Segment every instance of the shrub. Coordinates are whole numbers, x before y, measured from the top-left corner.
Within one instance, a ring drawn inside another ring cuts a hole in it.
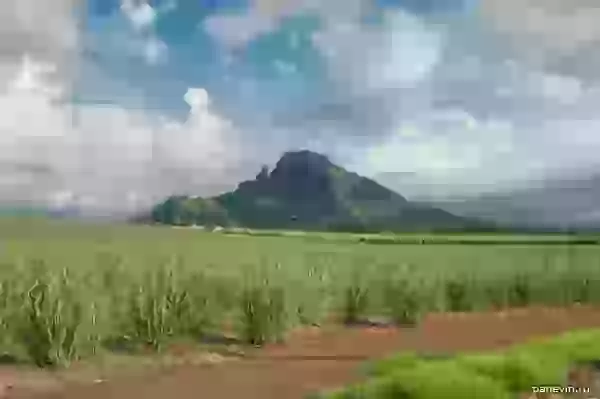
[[[414,282],[412,284],[409,276],[403,276],[395,275],[385,280],[383,284],[383,290],[384,304],[393,322],[399,325],[414,325],[419,322],[421,307],[420,294]]]
[[[254,271],[254,275],[248,275],[244,282],[240,297],[241,320],[242,336],[245,342],[254,345],[260,346],[267,342],[274,340],[282,340],[287,326],[287,299],[284,287],[279,283],[275,281],[274,276],[267,271]]]
[[[343,308],[342,310],[343,322],[347,324],[354,324],[364,320],[369,303],[369,288],[365,273],[357,267],[355,267],[350,273],[350,279],[343,289]]]
[[[83,307],[79,299],[71,289],[66,268],[63,272],[61,281],[57,282],[50,279],[39,278],[23,297],[23,304],[21,310],[11,319],[15,324],[16,341],[23,347],[28,358],[39,367],[62,365],[67,365],[78,357],[77,344],[77,332],[83,320]]]

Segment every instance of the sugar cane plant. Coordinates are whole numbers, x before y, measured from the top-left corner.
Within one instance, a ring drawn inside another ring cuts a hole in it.
[[[241,292],[239,297],[241,324],[241,334],[244,341],[255,346],[259,346],[271,341],[282,341],[288,322],[287,314],[288,298],[282,281],[278,279],[277,268],[257,268],[244,273]]]
[[[68,273],[65,268],[59,282],[52,279],[38,279],[23,297],[24,303],[20,314],[14,318],[20,343],[31,361],[39,367],[62,365],[67,365],[78,357],[77,342],[77,333],[83,319],[83,311],[82,304],[77,296],[70,286]]]

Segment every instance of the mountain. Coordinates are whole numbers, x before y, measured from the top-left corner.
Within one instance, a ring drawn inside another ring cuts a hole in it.
[[[506,192],[492,193],[469,198],[460,198],[448,201],[439,201],[429,204],[433,206],[438,206],[460,216],[492,221],[498,225],[509,226],[518,226],[534,228],[586,230],[600,230],[600,174],[580,178],[549,180],[530,187]]]
[[[400,231],[460,229],[480,225],[468,219],[456,216],[446,211],[426,205],[410,202],[402,196],[369,179],[348,171],[332,163],[326,156],[308,150],[285,153],[270,172],[267,167],[263,167],[254,180],[241,182],[235,191],[209,198],[173,196],[153,208],[151,214],[136,220],[172,224],[188,225],[192,224],[205,225],[235,226],[252,228],[353,231]]]

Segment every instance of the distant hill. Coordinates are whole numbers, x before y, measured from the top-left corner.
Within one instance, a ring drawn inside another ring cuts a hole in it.
[[[460,216],[492,221],[501,226],[510,226],[514,229],[518,226],[527,227],[538,230],[543,229],[589,231],[600,231],[600,174],[590,176],[568,179],[547,180],[535,186],[507,192],[492,193],[469,198],[458,198],[453,200],[433,202],[431,206],[440,207]]]
[[[417,231],[450,230],[483,227],[480,223],[454,215],[446,211],[427,205],[410,202],[402,196],[369,179],[335,165],[324,155],[305,150],[285,153],[271,172],[264,166],[254,180],[242,182],[234,191],[210,198],[174,196],[155,206],[149,214],[136,218],[137,222],[151,222],[176,225],[211,225],[274,229],[328,230],[361,232],[374,231]]]

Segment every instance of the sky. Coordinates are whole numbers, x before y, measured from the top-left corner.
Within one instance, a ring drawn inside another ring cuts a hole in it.
[[[253,178],[262,164],[274,164],[284,151],[307,148],[325,154],[344,167],[376,179],[409,198],[430,199],[523,187],[547,179],[591,176],[598,171],[600,144],[598,106],[600,97],[600,8],[595,0],[57,0],[3,0],[0,7],[0,203],[79,208],[97,214],[136,212],[171,194],[212,195],[234,188],[241,180]]]

